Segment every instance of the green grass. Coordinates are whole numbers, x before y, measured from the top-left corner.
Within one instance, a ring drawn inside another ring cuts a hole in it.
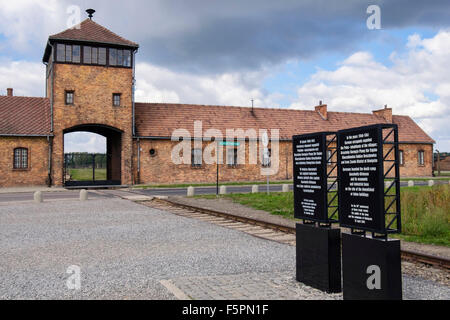
[[[401,189],[402,225],[402,234],[394,236],[409,241],[448,246],[450,246],[450,185],[440,185],[431,187],[406,187]],[[279,215],[289,219],[294,219],[293,201],[293,192],[287,193],[272,193],[268,195],[266,193],[248,194],[229,194],[222,196],[238,203],[257,209],[263,210],[275,215]],[[215,199],[216,195],[208,195],[206,196],[197,196],[204,198]]]
[[[145,185],[138,185],[134,187],[137,188],[144,189],[155,188],[185,188],[191,186],[195,187],[216,186],[216,183],[195,183],[193,184],[167,184]],[[259,181],[255,182],[220,182],[220,185],[234,186],[247,185],[262,185],[267,184],[267,181]],[[282,181],[270,181],[271,186],[272,185],[285,184],[293,184],[292,180],[286,180]]]
[[[92,171],[92,169],[87,168],[89,169],[69,169],[69,172],[73,181],[92,181],[93,176]],[[95,179],[98,180],[106,180],[107,175],[106,173],[106,169],[95,169]]]

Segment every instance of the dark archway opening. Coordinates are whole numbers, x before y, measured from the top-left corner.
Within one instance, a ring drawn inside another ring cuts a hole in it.
[[[103,125],[93,124],[87,124],[74,127],[64,130],[64,135],[74,133],[83,132],[87,132],[102,136],[106,139],[106,151],[100,152],[95,151],[85,152],[66,152],[66,145],[64,151],[64,163],[63,184],[68,187],[99,186],[121,185],[121,175],[122,131],[115,128]]]

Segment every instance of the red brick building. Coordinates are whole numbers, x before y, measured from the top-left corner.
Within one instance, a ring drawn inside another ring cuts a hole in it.
[[[225,133],[227,129],[243,129],[244,135],[240,137],[245,155],[249,157],[249,140],[245,135],[246,130],[278,129],[280,137],[279,152],[279,170],[271,179],[292,179],[292,152],[291,139],[293,135],[312,132],[329,131],[378,123],[396,123],[399,127],[402,176],[432,176],[433,141],[410,117],[393,115],[391,109],[382,109],[369,114],[356,113],[328,112],[326,105],[317,106],[314,111],[283,109],[253,108],[155,103],[134,103],[134,79],[135,57],[139,45],[115,34],[87,18],[80,26],[49,37],[43,59],[46,69],[46,98],[16,97],[9,88],[6,96],[0,96],[0,187],[27,185],[53,185],[60,186],[64,184],[64,134],[81,131],[96,133],[107,138],[107,183],[127,185],[139,183],[179,183],[214,182],[216,177],[216,165],[203,163],[175,164],[170,156],[178,142],[170,140],[175,129],[183,129],[187,136],[194,137],[194,121],[202,121],[203,133],[212,128]],[[264,179],[260,172],[261,158],[257,163],[237,165],[220,164],[221,181],[255,181]],[[203,153],[211,142],[192,140],[192,145]]]

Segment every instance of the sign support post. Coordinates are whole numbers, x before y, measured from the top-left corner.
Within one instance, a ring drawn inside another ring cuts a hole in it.
[[[340,226],[352,229],[350,234],[343,234],[342,242],[343,289],[344,299],[350,300],[369,299],[398,300],[402,299],[402,280],[401,269],[400,240],[388,240],[388,234],[401,232],[400,187],[398,135],[397,124],[378,124],[370,126],[344,130],[338,132],[338,141],[339,211],[339,218]],[[393,179],[391,183],[385,188],[386,179]],[[371,232],[371,236],[366,235]]]
[[[332,160],[336,157],[337,150],[336,146],[337,140],[335,132],[325,132],[321,133],[293,136],[294,174],[294,206],[295,218],[303,220],[303,224],[296,224],[296,279],[305,284],[326,292],[333,293],[341,292],[341,257],[340,230],[331,228],[332,224],[337,222],[337,192],[335,191],[338,181],[336,174],[337,162]],[[328,178],[333,179],[331,186],[328,186]],[[330,158],[326,150],[332,150]]]

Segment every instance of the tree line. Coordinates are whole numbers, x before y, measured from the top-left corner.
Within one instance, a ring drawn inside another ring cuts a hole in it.
[[[81,153],[69,153],[65,154],[65,164],[67,168],[79,169],[92,168],[94,163],[94,157],[95,159],[95,169],[105,169],[107,166],[107,154],[95,153],[79,152]]]

